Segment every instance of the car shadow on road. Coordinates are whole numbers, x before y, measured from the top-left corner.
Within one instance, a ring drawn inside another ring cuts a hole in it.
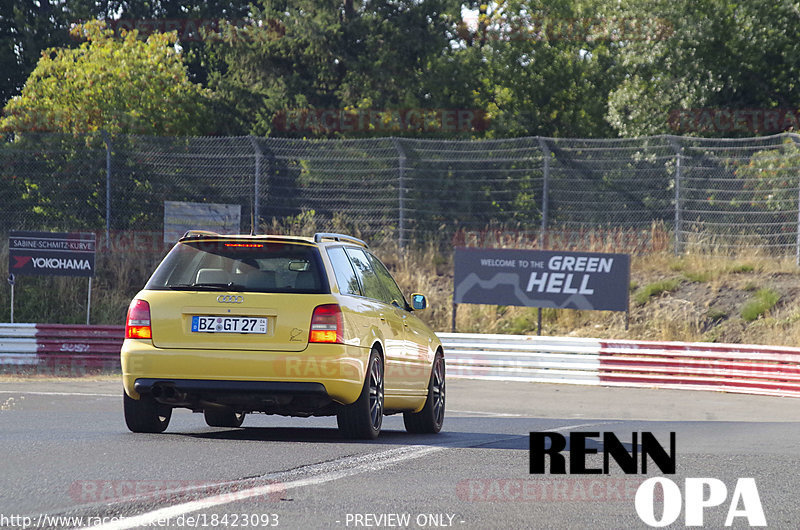
[[[434,446],[441,447],[519,450],[530,451],[530,432],[559,430],[566,434],[573,430],[594,430],[561,427],[553,424],[553,420],[548,420],[544,425],[541,419],[531,418],[460,418],[460,422],[448,429],[447,422],[443,431],[437,434],[412,434],[397,428],[384,428],[376,440],[351,440],[343,438],[335,427],[267,427],[257,426],[227,429],[217,428],[209,428],[202,431],[178,432],[166,432],[165,435],[195,439],[225,440],[251,442],[273,442],[347,444],[383,446]],[[586,439],[584,447],[590,451],[603,452],[602,433],[597,433],[601,436]],[[620,443],[628,451],[632,450],[632,444],[627,442]],[[570,451],[569,437],[567,437],[565,450]],[[570,420],[554,420],[559,423]],[[547,439],[546,448],[550,445]]]
[[[525,427],[520,430],[526,434],[519,434],[520,429],[495,429],[490,425],[485,425],[487,432],[444,430],[437,434],[412,434],[403,430],[383,429],[376,440],[352,440],[343,438],[335,427],[331,428],[310,427],[306,428],[296,427],[250,427],[206,430],[201,432],[166,432],[162,435],[200,439],[263,442],[321,443],[387,446],[426,446],[525,450],[529,450],[529,437]],[[487,424],[492,422],[488,419],[483,419]],[[504,420],[506,427],[510,421]]]

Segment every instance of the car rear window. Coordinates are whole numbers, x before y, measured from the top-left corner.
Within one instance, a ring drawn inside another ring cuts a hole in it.
[[[319,293],[328,292],[328,286],[321,272],[320,258],[316,247],[284,242],[257,242],[249,241],[190,241],[177,244],[170,252],[155,271],[145,287],[152,290],[212,290],[281,293]]]

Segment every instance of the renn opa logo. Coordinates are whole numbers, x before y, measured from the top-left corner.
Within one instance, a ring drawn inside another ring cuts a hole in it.
[[[625,474],[647,474],[648,457],[663,474],[672,475],[676,474],[676,432],[670,432],[669,449],[665,449],[651,432],[642,432],[639,445],[639,433],[633,432],[630,453],[622,441],[612,432],[602,432],[602,467],[587,467],[587,455],[597,455],[598,449],[586,443],[600,437],[600,432],[572,432],[566,437],[558,432],[530,432],[530,474],[546,474],[549,456],[549,474],[609,474],[612,460]],[[722,506],[728,499],[728,489],[724,482],[715,478],[685,478],[683,493],[680,486],[666,477],[654,477],[644,481],[639,487],[635,496],[635,509],[641,520],[651,527],[663,527],[673,524],[684,511],[685,526],[703,526],[705,509]],[[732,492],[724,525],[729,528],[737,518],[743,518],[751,526],[767,526],[766,520],[754,478],[739,478]],[[656,501],[659,497],[664,500],[660,515],[656,513]],[[569,458],[561,453],[569,447]]]

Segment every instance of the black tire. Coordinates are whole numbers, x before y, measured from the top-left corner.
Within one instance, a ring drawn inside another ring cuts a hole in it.
[[[443,355],[441,351],[437,351],[434,360],[429,381],[427,398],[422,410],[416,413],[408,412],[403,413],[404,423],[407,431],[411,433],[423,433],[434,434],[440,432],[444,421],[446,389],[445,378],[445,364]]]
[[[139,400],[132,399],[123,391],[124,414],[127,427],[130,431],[138,433],[160,433],[166,430],[169,424],[172,412],[172,408],[167,405],[157,403],[151,396],[145,395],[141,395]]]
[[[233,428],[240,427],[244,420],[246,413],[242,412],[238,412],[228,407],[215,407],[204,410],[204,418],[208,426],[215,427],[226,427]]]
[[[384,409],[384,374],[382,358],[376,349],[373,349],[370,355],[364,384],[359,398],[353,404],[341,406],[337,414],[337,422],[340,433],[346,438],[353,439],[376,439],[380,432]]]

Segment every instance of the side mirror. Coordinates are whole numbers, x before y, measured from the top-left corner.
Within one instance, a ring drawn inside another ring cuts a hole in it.
[[[427,300],[424,294],[415,293],[411,295],[412,301],[412,308],[415,310],[423,310],[428,307]]]

